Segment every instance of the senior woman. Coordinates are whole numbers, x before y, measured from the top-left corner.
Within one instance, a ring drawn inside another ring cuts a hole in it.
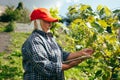
[[[34,10],[33,11],[30,16],[32,22],[33,20],[34,24],[34,28],[35,28],[31,34],[28,38],[24,43],[22,47],[23,65],[24,71],[24,75],[23,79],[26,80],[64,80],[64,70],[66,70],[71,68],[77,65],[83,61],[84,60],[78,60],[72,61],[68,63],[64,64],[63,61],[64,61],[72,59],[85,55],[92,55],[94,51],[92,50],[94,49],[88,49],[88,48],[75,52],[72,53],[63,51],[62,49],[57,43],[53,37],[54,36],[50,33],[51,23],[56,22],[58,22],[58,19],[54,18],[51,16],[49,11],[45,8],[38,8]]]

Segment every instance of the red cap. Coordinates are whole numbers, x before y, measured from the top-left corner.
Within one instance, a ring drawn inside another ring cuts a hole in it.
[[[50,22],[58,22],[58,19],[57,18],[53,18],[50,13],[46,8],[40,8],[33,10],[33,11],[30,16],[32,22],[32,20],[40,19]]]

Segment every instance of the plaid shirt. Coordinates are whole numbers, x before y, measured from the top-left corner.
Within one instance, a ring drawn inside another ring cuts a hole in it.
[[[34,30],[27,40],[24,43],[22,47],[23,64],[24,72],[25,70],[24,75],[24,80],[64,80],[64,74],[62,70],[62,61],[65,61],[69,54],[68,52],[64,52],[61,48],[56,42],[52,36],[48,36],[47,33],[44,32],[39,30]]]

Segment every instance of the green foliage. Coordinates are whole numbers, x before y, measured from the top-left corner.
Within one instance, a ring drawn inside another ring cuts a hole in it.
[[[9,7],[9,5],[5,11],[5,14],[4,12],[0,18],[0,21],[7,22],[11,21],[15,21],[19,19],[20,18],[19,11],[17,10],[15,11],[13,6]]]
[[[10,23],[6,26],[5,27],[4,31],[7,32],[15,31],[14,30],[15,26],[15,22],[11,21],[12,22],[8,22]]]
[[[50,10],[49,10],[52,16],[59,19],[60,21],[61,17],[59,15],[59,13],[58,8],[50,8]]]
[[[11,45],[9,46],[9,50],[10,52],[5,53],[7,52],[0,53],[0,80],[21,80],[23,79],[23,75],[22,60],[21,47],[23,43],[29,35],[31,33],[11,33],[12,38],[11,41]]]
[[[68,10],[69,10],[67,16],[68,14],[69,18],[71,21],[69,25],[67,27],[69,31],[68,30],[67,38],[64,33],[61,34],[63,35],[58,37],[58,41],[62,46],[65,50],[70,51],[74,51],[89,47],[94,49],[95,51],[93,58],[87,60],[80,64],[77,68],[80,71],[75,71],[76,68],[70,70],[65,72],[66,78],[68,80],[68,79],[77,80],[114,80],[112,79],[119,80],[120,78],[120,65],[119,67],[120,63],[118,57],[120,57],[119,52],[120,54],[120,42],[119,42],[117,37],[118,35],[117,30],[119,29],[118,25],[119,26],[117,15],[112,15],[112,11],[111,11],[105,6],[101,6],[100,4],[97,8],[97,12],[93,12],[89,5],[85,5],[81,4],[83,5],[74,5],[69,7]],[[78,46],[82,48],[77,49]],[[63,38],[66,37],[66,39]],[[66,45],[63,45],[64,44]],[[73,77],[74,76],[76,77]]]
[[[5,26],[9,25],[7,24],[9,23],[1,22],[0,23],[0,32],[4,32],[5,28]]]
[[[23,8],[23,3],[21,2],[19,2],[17,8],[15,9],[22,10]]]
[[[6,55],[5,52],[1,58],[0,56],[0,63],[1,61],[0,66],[0,73],[1,77],[0,75],[0,80],[9,80],[7,79],[12,80],[21,80],[22,78],[23,73],[22,69],[22,65],[21,58],[22,60],[21,56],[17,57],[18,56],[12,56],[12,53],[8,55]],[[14,54],[16,54],[15,52]]]
[[[17,8],[16,7],[15,11],[18,11],[20,16],[18,20],[16,21],[19,22],[22,23],[20,22],[25,23],[30,22],[29,16],[30,12],[26,7],[25,9],[23,2],[19,2]]]
[[[26,8],[23,7],[23,3],[21,2],[19,2],[17,7],[16,10],[14,6],[7,6],[7,10],[6,8],[5,13],[2,14],[2,16],[0,16],[0,21],[5,22],[13,21],[22,22],[26,23],[29,22],[29,15],[30,11]]]
[[[23,8],[23,9],[19,11],[20,17],[20,18],[16,21],[22,23],[26,23],[30,22],[29,16],[30,12],[27,8]]]

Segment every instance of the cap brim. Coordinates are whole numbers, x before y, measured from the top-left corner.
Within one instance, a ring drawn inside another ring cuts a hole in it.
[[[50,22],[56,22],[60,21],[56,18],[50,17],[46,17],[48,18],[43,18],[43,20]]]

